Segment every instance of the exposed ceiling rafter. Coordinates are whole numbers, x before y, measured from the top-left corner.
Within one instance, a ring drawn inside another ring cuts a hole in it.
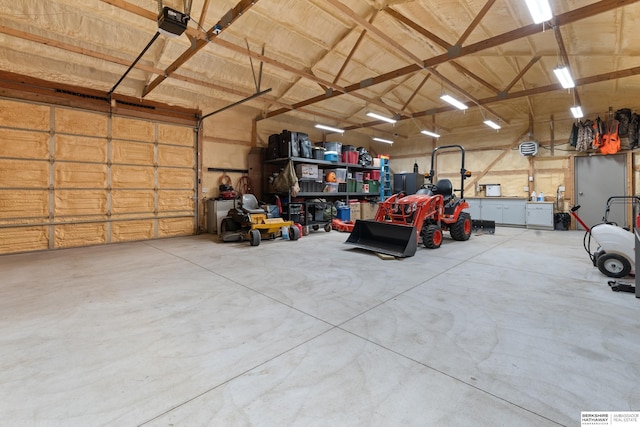
[[[540,33],[545,30],[545,26],[541,24],[532,24],[506,32],[472,44],[462,47],[455,52],[447,52],[433,57],[424,61],[425,66],[432,67],[444,63],[491,48]],[[599,0],[601,1],[555,16],[555,26],[563,26],[625,6],[636,3],[640,0]],[[349,93],[367,87],[385,82],[418,71],[422,68],[416,64],[411,64],[392,71],[360,81],[344,88],[344,93]],[[341,93],[334,92],[294,103],[294,108],[304,107],[341,95]],[[265,114],[263,118],[273,117],[288,111],[280,109]]]

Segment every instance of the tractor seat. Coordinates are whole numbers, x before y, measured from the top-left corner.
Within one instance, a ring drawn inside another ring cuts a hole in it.
[[[255,195],[251,194],[243,194],[242,197],[241,206],[243,211],[250,214],[264,214],[265,210],[260,207]]]
[[[445,204],[451,200],[453,193],[453,185],[449,179],[441,179],[437,181],[437,182],[433,191],[435,194],[439,194],[443,196]]]

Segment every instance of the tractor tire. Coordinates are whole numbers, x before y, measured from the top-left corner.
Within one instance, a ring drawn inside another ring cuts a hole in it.
[[[299,239],[301,235],[300,229],[297,226],[293,225],[295,226],[291,226],[289,232],[289,236],[290,240],[295,241]]]
[[[435,249],[440,247],[443,239],[443,234],[442,230],[440,226],[435,224],[431,224],[423,229],[422,236],[424,246],[429,249]]]
[[[597,266],[601,273],[609,277],[616,278],[622,278],[630,274],[631,268],[630,262],[624,257],[618,254],[611,254],[605,253],[597,258]]]
[[[249,231],[250,243],[251,246],[257,246],[260,244],[261,240],[261,234],[259,230],[254,229]]]
[[[461,212],[459,216],[457,221],[450,227],[450,234],[453,240],[460,241],[465,241],[469,239],[471,235],[472,229],[472,224],[470,214],[466,212]]]

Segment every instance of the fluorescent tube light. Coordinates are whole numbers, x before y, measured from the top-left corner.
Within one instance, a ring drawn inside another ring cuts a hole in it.
[[[565,67],[558,67],[553,70],[562,87],[566,89],[575,87],[575,84],[573,80],[568,67],[564,66]]]
[[[373,118],[384,121],[388,123],[395,124],[396,122],[396,120],[381,115],[373,112],[367,112],[366,115]]]
[[[573,106],[575,107],[571,107],[570,110],[574,118],[578,119],[583,117],[583,112],[581,108],[581,106]]]
[[[490,127],[496,130],[502,129],[501,128],[501,126],[491,120],[488,120],[488,119],[484,121],[484,125],[485,124]]]
[[[454,98],[449,95],[444,94],[440,97],[441,99],[450,104],[461,110],[464,110],[468,108],[466,105]]]
[[[434,132],[427,130],[422,130],[421,133],[425,135],[437,138],[441,137],[440,136],[440,135]]]
[[[333,127],[320,124],[316,124],[315,126],[316,128],[325,130],[337,133],[344,133],[345,131],[345,130]]]
[[[550,5],[548,0],[526,0],[526,4],[533,19],[534,23],[538,24],[544,22],[549,21],[552,17],[552,13]]]
[[[393,141],[376,137],[371,138],[375,141],[391,144],[393,144]]]

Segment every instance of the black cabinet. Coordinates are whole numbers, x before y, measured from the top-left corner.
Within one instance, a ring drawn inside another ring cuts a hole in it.
[[[417,173],[394,173],[393,176],[393,194],[397,193],[402,192],[408,195],[415,194],[417,190],[421,188],[424,183],[424,175]]]

